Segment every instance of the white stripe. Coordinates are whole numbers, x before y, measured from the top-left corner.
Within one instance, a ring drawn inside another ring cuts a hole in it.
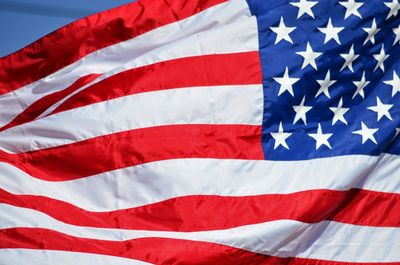
[[[85,265],[148,265],[149,263],[131,259],[97,254],[76,252],[49,250],[14,249],[0,249],[0,264],[7,265],[78,265],[80,264]]]
[[[27,209],[1,204],[0,209],[0,228],[4,229],[17,227],[40,228],[50,229],[74,236],[79,237],[106,240],[121,241],[138,238],[155,237],[170,238],[203,241],[223,244],[267,255],[282,257],[298,257],[351,262],[400,262],[400,229],[396,228],[358,226],[328,221],[321,222],[316,224],[309,224],[291,220],[281,220],[239,227],[230,229],[194,232],[172,232],[111,229],[84,227],[69,225],[58,221],[42,213]]]
[[[155,126],[178,124],[243,124],[260,125],[262,121],[263,105],[263,96],[262,85],[241,85],[239,86],[221,86],[186,88],[157,91],[131,95],[70,110],[53,115],[0,132],[0,149],[9,152],[15,153],[36,150],[75,142],[99,136],[130,130]]]
[[[258,50],[258,38],[256,18],[251,16],[246,1],[242,0],[233,0],[208,9],[192,17],[153,30],[130,40],[116,44],[92,53],[72,64],[60,70],[49,76],[17,90],[0,96],[0,126],[5,125],[31,104],[44,96],[61,90],[71,85],[80,77],[94,73],[104,73],[108,76],[129,69],[171,59],[209,54],[219,54],[252,51]],[[96,82],[105,77],[100,77]]]
[[[161,161],[113,171],[86,178],[63,182],[49,182],[33,178],[15,167],[4,163],[0,163],[0,187],[12,193],[21,195],[26,194],[44,196],[67,202],[89,211],[110,211],[141,206],[176,197],[196,194],[201,195],[246,196],[268,194],[284,194],[315,189],[348,190],[352,188],[358,188],[383,192],[400,193],[400,182],[394,176],[400,176],[400,156],[385,155],[380,158],[365,156],[349,156],[290,162],[204,159],[182,159]]]

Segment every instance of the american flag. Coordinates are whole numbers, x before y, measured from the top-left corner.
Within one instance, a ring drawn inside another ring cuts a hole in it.
[[[0,265],[82,264],[86,265],[171,264],[284,264],[299,265],[400,264],[400,4],[398,0],[292,0],[142,0],[79,20],[0,60]]]

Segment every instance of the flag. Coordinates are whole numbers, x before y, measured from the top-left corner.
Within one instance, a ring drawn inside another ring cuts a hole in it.
[[[377,1],[285,0],[142,0],[81,19],[0,60],[0,265],[98,264],[284,264],[301,265],[400,264],[400,3],[396,0]]]

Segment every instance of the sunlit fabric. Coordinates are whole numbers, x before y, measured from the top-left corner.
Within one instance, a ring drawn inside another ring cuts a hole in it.
[[[0,265],[86,264],[91,265],[114,264],[229,264],[354,265],[400,264],[400,5],[399,1],[263,0],[142,0],[79,20],[0,60]]]

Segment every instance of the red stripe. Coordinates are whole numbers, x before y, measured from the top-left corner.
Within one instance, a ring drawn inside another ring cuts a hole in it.
[[[154,29],[183,19],[196,14],[206,9],[226,1],[227,0],[141,0],[134,3],[129,4],[81,19],[70,24],[50,34],[28,46],[6,57],[0,59],[0,94],[8,93],[25,85],[40,79],[66,66],[99,49],[130,39]]]
[[[92,74],[80,78],[73,84],[65,89],[48,95],[38,100],[31,105],[22,112],[8,124],[0,128],[0,131],[3,131],[9,128],[17,126],[27,122],[33,121],[35,119],[47,109],[60,100],[68,95],[72,93],[81,87],[89,83],[99,76],[99,74]]]
[[[8,229],[0,230],[0,248],[14,248],[56,250],[74,252],[79,252],[90,253],[121,257],[139,260],[156,264],[179,264],[238,265],[345,265],[399,265],[399,262],[377,263],[370,262],[366,263],[344,262],[339,262],[322,260],[298,258],[283,258],[267,256],[219,244],[204,242],[187,240],[164,238],[143,238],[124,241],[110,241],[80,238],[71,236],[47,229],[33,228],[14,228]]]
[[[169,125],[128,131],[102,136],[62,146],[19,154],[10,154],[0,153],[4,161],[11,163],[33,176],[42,179],[52,181],[60,181],[76,179],[116,169],[155,161],[178,158],[214,158],[262,160],[264,157],[261,145],[261,126],[243,125]]]
[[[120,97],[138,93],[175,88],[203,86],[234,85],[261,84],[262,80],[260,61],[258,52],[248,52],[244,53],[240,53],[217,55],[210,55],[200,56],[171,60],[126,71],[113,76],[91,86],[73,96],[65,102],[52,113],[54,113]]]
[[[0,189],[0,202],[20,207],[33,209],[47,214],[65,223],[81,226],[143,230],[179,231],[184,232],[226,229],[246,225],[284,219],[288,219],[308,223],[315,223],[325,220],[329,220],[358,225],[384,227],[400,227],[400,194],[394,194],[355,189],[348,191],[318,190],[306,191],[290,194],[280,194],[234,197],[226,197],[207,195],[197,195],[174,198],[161,202],[134,208],[105,212],[90,212],[65,202],[41,196],[25,195],[14,195]]]

